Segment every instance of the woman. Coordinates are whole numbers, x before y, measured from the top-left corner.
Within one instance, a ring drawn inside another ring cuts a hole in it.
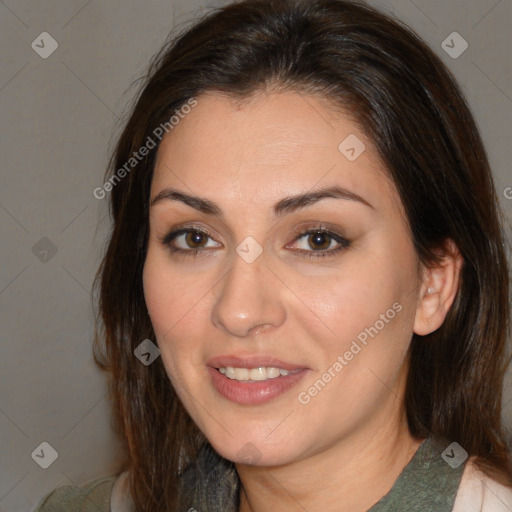
[[[477,511],[512,511],[512,467],[500,415],[508,322],[508,272],[495,190],[482,141],[461,92],[440,60],[408,28],[360,3],[338,0],[247,0],[213,12],[170,43],[152,63],[148,80],[121,135],[101,194],[109,193],[114,227],[98,277],[102,331],[97,335],[98,363],[109,372],[118,430],[127,450],[121,475],[93,482],[82,489],[67,487],[54,492],[39,510],[216,511]]]

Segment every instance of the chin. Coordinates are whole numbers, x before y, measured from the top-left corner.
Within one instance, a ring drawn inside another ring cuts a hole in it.
[[[290,446],[283,445],[280,440],[274,439],[272,443],[262,434],[259,436],[243,436],[243,438],[231,438],[226,442],[219,442],[209,439],[212,446],[221,456],[237,464],[241,464],[257,466],[275,466],[288,464],[298,459],[299,455],[296,444],[289,439]]]

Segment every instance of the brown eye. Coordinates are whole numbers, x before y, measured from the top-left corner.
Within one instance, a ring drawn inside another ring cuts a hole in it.
[[[173,253],[178,253],[195,255],[209,250],[223,246],[217,242],[205,231],[195,228],[184,228],[175,231],[171,231],[161,239],[162,244],[170,249]]]
[[[205,246],[207,242],[208,236],[200,231],[190,231],[185,235],[185,240],[189,247],[194,248],[200,248]]]
[[[306,257],[313,258],[332,256],[337,254],[350,246],[350,242],[338,234],[322,228],[314,228],[300,234],[295,240],[293,246],[287,246],[287,248],[295,246],[299,254]]]
[[[314,250],[324,250],[329,249],[332,241],[332,237],[330,237],[326,232],[318,232],[309,234],[308,239],[308,243],[310,247]]]

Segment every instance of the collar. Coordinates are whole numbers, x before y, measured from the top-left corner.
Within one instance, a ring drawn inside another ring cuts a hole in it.
[[[420,446],[411,460],[402,471],[389,492],[367,511],[370,512],[395,512],[399,510],[406,510],[410,512],[451,512],[453,507],[464,469],[467,457],[467,453],[457,444],[438,438],[427,438]]]

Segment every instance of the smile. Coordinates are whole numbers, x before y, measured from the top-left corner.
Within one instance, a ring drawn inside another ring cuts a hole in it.
[[[311,370],[304,368],[290,371],[273,367],[249,368],[222,367],[218,369],[213,367],[207,367],[210,377],[210,382],[217,393],[234,403],[246,405],[261,405],[283,395],[297,385]],[[275,375],[276,371],[279,373],[275,376],[269,377],[266,370],[271,369],[270,374]],[[225,373],[221,373],[221,369],[225,371]],[[240,377],[236,377],[237,372]],[[227,373],[232,375],[230,378]]]
[[[218,368],[219,372],[228,378],[233,380],[254,382],[272,379],[282,376],[286,376],[291,373],[296,373],[301,370],[298,369],[291,372],[285,369],[274,367],[241,368],[228,366]]]

